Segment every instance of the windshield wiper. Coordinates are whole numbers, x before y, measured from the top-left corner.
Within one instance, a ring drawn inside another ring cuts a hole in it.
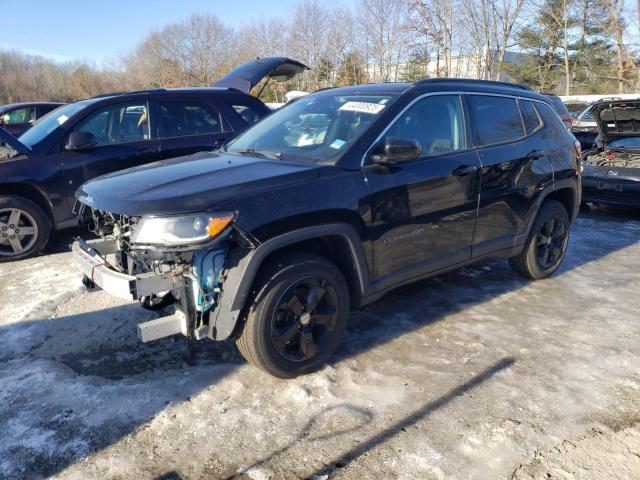
[[[283,158],[283,154],[279,152],[275,152],[264,150],[260,150],[253,148],[246,148],[248,149],[235,151],[232,153],[237,153],[243,155],[259,157],[264,158],[274,158],[280,160]]]

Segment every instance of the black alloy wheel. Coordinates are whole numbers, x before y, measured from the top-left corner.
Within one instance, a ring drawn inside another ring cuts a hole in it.
[[[305,361],[314,357],[326,347],[336,326],[338,307],[335,289],[324,279],[316,277],[309,277],[298,280],[289,287],[280,298],[272,318],[272,341],[277,352],[287,360],[295,362]]]
[[[563,220],[560,215],[554,215],[541,225],[536,238],[537,259],[540,266],[543,270],[551,268],[561,259],[564,252],[566,232],[566,227]]]
[[[521,276],[532,279],[541,279],[549,277],[559,268],[565,256],[569,241],[569,231],[570,221],[568,212],[564,205],[555,199],[547,199],[541,205],[531,229],[527,240],[519,253],[509,259],[512,269]]]
[[[246,360],[272,375],[282,378],[290,378],[315,371],[323,366],[339,346],[344,336],[350,312],[350,298],[349,287],[340,269],[328,259],[315,254],[303,252],[281,253],[268,261],[261,269],[254,283],[252,298],[247,307],[245,317],[240,325],[236,345]]]

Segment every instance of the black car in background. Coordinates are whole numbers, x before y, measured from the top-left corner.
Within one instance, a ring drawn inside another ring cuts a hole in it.
[[[593,104],[591,111],[598,129],[598,134],[593,148],[583,153],[583,202],[587,203],[619,205],[623,206],[640,207],[640,99],[636,100],[623,100],[603,101]]]
[[[570,129],[572,125],[573,119],[567,107],[561,99],[560,97],[554,94],[543,94],[550,99],[552,105],[560,117],[567,129]]]
[[[87,180],[100,175],[143,164],[218,148],[251,125],[272,112],[265,104],[249,94],[250,90],[264,78],[287,79],[307,68],[300,63],[281,56],[250,61],[231,71],[210,88],[162,89],[104,95],[66,105],[48,115],[17,139],[0,128],[0,139],[5,142],[0,148],[0,262],[29,257],[41,251],[47,243],[51,229],[61,229],[77,224],[73,210],[75,190]]]
[[[373,84],[323,90],[295,100],[245,131],[221,150],[134,168],[89,181],[78,190],[79,214],[102,239],[88,242],[78,239],[73,245],[74,258],[88,286],[97,285],[114,295],[154,308],[165,305],[176,312],[138,325],[143,342],[179,333],[202,339],[223,340],[234,337],[244,358],[275,376],[290,377],[312,371],[324,363],[341,342],[351,307],[365,306],[398,286],[489,257],[509,258],[514,271],[534,280],[554,274],[566,254],[570,225],[580,205],[580,174],[577,142],[558,117],[547,98],[521,86],[485,81],[435,79],[412,83]]]
[[[23,102],[17,103],[7,104],[0,106],[0,126],[6,130],[15,137],[18,137],[26,131],[39,119],[48,113],[65,104],[58,102]]]

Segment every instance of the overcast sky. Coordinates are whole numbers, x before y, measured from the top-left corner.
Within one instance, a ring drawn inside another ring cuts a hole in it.
[[[193,13],[207,12],[214,13],[224,22],[235,27],[254,20],[286,15],[297,2],[292,0],[86,0],[0,0],[0,16],[2,23],[0,30],[0,48],[16,48],[28,53],[39,54],[58,60],[84,59],[98,63],[107,62],[130,50],[152,29],[161,27],[168,23],[185,19]],[[328,5],[353,4],[354,0],[325,0],[320,2]]]

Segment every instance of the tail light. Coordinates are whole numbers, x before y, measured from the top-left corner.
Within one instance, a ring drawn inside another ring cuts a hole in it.
[[[576,139],[574,143],[574,147],[576,154],[576,159],[577,173],[580,174],[584,171],[584,168],[582,164],[582,150],[580,142]]]

